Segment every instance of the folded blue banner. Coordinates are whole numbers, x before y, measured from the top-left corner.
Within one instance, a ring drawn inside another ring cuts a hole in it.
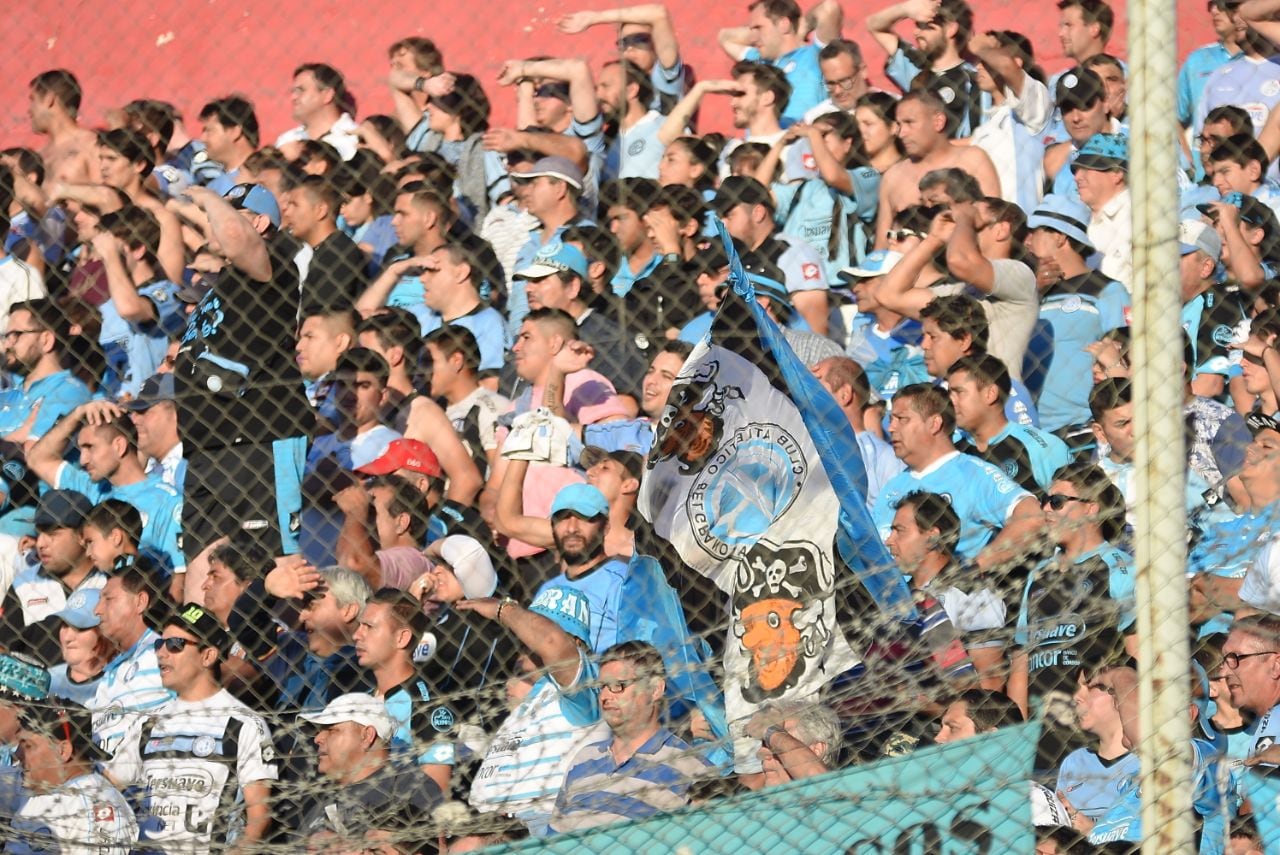
[[[851,855],[1032,852],[1035,846],[1030,805],[1030,779],[1039,724],[1029,723],[978,737],[922,749],[909,756],[881,761],[710,803],[702,807],[641,821],[485,850],[500,853],[544,853],[691,852],[700,855],[741,855],[746,852],[791,853],[847,853]]]
[[[1247,793],[1253,812],[1253,819],[1261,837],[1264,855],[1280,855],[1280,776],[1259,774],[1251,769],[1245,769],[1245,776]]]

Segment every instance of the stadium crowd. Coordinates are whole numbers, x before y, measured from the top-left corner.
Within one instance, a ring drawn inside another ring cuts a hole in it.
[[[29,81],[29,121],[45,147],[0,150],[0,321],[5,357],[0,414],[0,807],[6,852],[246,852],[278,846],[317,852],[449,852],[644,818],[1040,719],[1031,807],[1039,853],[1128,851],[1141,839],[1132,532],[1136,496],[1129,335],[1133,268],[1125,62],[1109,50],[1114,13],[1104,0],[1058,0],[1059,38],[1071,66],[1047,77],[1022,33],[983,29],[964,0],[905,0],[849,22],[839,1],[756,0],[717,38],[728,59],[694,76],[663,4],[574,12],[558,22],[565,35],[616,33],[618,58],[596,69],[576,57],[511,58],[492,81],[447,65],[447,44],[411,36],[386,50],[393,114],[360,116],[340,70],[319,61],[298,65],[289,91],[296,127],[269,141],[246,97],[208,92],[195,137],[173,104],[151,99],[120,105],[101,129],[80,122],[81,80],[59,68]],[[1201,853],[1262,851],[1240,770],[1280,768],[1280,110],[1280,0],[1209,0],[1216,41],[1187,56],[1179,77],[1182,317],[1189,547],[1196,816]],[[648,517],[655,461],[722,438],[705,414],[734,404],[730,389],[710,404],[681,393],[733,301],[738,264],[758,303],[837,406],[866,482],[857,499],[912,592],[914,617],[882,615],[849,573],[824,583],[857,661],[809,693],[792,690],[815,614],[788,606],[803,573],[782,562],[750,578],[773,593],[740,606],[742,578],[696,573]],[[750,714],[728,719],[717,689],[729,647],[752,662]],[[724,97],[733,129],[699,132],[699,107]],[[515,99],[514,126],[490,126],[490,99]],[[869,86],[868,64],[882,62],[890,92]]]

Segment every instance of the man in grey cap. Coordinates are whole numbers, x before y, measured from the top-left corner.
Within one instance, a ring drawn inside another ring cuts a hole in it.
[[[182,445],[178,430],[174,377],[172,373],[161,373],[147,379],[136,397],[124,403],[137,432],[137,450],[147,458],[145,472],[148,477],[156,477],[181,491],[186,468]]]
[[[1233,368],[1230,359],[1236,330],[1250,315],[1248,301],[1239,288],[1227,288],[1217,274],[1222,252],[1221,236],[1213,226],[1199,219],[1184,219],[1179,224],[1180,275],[1183,323],[1191,337],[1193,361],[1191,367],[1191,390],[1197,396],[1216,397],[1222,393]]]
[[[49,490],[39,501],[34,520],[37,532],[36,548],[19,559],[22,564],[5,598],[0,623],[0,636],[9,644],[34,652],[44,661],[59,661],[58,631],[59,623],[53,615],[66,607],[69,596],[82,588],[101,588],[108,577],[94,569],[81,537],[81,528],[93,504],[82,493],[70,490]]]
[[[582,170],[568,158],[552,156],[538,159],[529,171],[511,174],[513,182],[523,185],[523,200],[528,210],[538,221],[540,228],[517,253],[515,264],[509,274],[531,267],[538,253],[545,245],[562,240],[565,231],[571,224],[590,225],[592,220],[579,216],[579,203],[586,185]],[[529,310],[525,281],[514,278],[510,283],[507,311],[507,326],[513,340],[518,331],[522,320]]]

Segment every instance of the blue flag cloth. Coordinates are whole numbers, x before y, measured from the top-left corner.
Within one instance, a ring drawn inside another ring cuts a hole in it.
[[[690,708],[696,708],[703,714],[715,738],[723,744],[729,733],[722,692],[709,672],[711,652],[701,639],[695,639],[689,629],[677,592],[671,587],[658,561],[647,555],[634,555],[630,562],[619,600],[619,639],[643,641],[652,645],[662,654],[666,671],[666,694],[673,718]],[[718,748],[708,753],[708,760],[715,765],[726,765],[729,759],[727,748]]]
[[[1280,855],[1280,776],[1273,774],[1262,774],[1252,769],[1246,769],[1245,778],[1248,797],[1253,810],[1253,819],[1262,841],[1262,851],[1268,855]]]
[[[730,262],[729,289],[713,322],[709,338],[696,346],[674,383],[649,456],[637,506],[659,536],[669,541],[689,568],[713,581],[731,600],[730,626],[724,650],[726,711],[730,722],[742,722],[762,703],[809,698],[834,677],[859,663],[840,621],[857,617],[867,597],[893,620],[915,617],[908,588],[878,537],[865,504],[866,477],[855,435],[833,398],[793,353],[781,331],[759,304],[722,223],[717,225]],[[752,750],[744,741],[736,752]]]

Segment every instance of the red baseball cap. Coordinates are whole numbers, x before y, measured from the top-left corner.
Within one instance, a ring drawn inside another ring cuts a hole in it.
[[[414,439],[401,438],[392,441],[381,456],[356,471],[369,475],[383,475],[406,469],[433,477],[440,477],[442,472],[438,459],[429,446],[422,442]]]

